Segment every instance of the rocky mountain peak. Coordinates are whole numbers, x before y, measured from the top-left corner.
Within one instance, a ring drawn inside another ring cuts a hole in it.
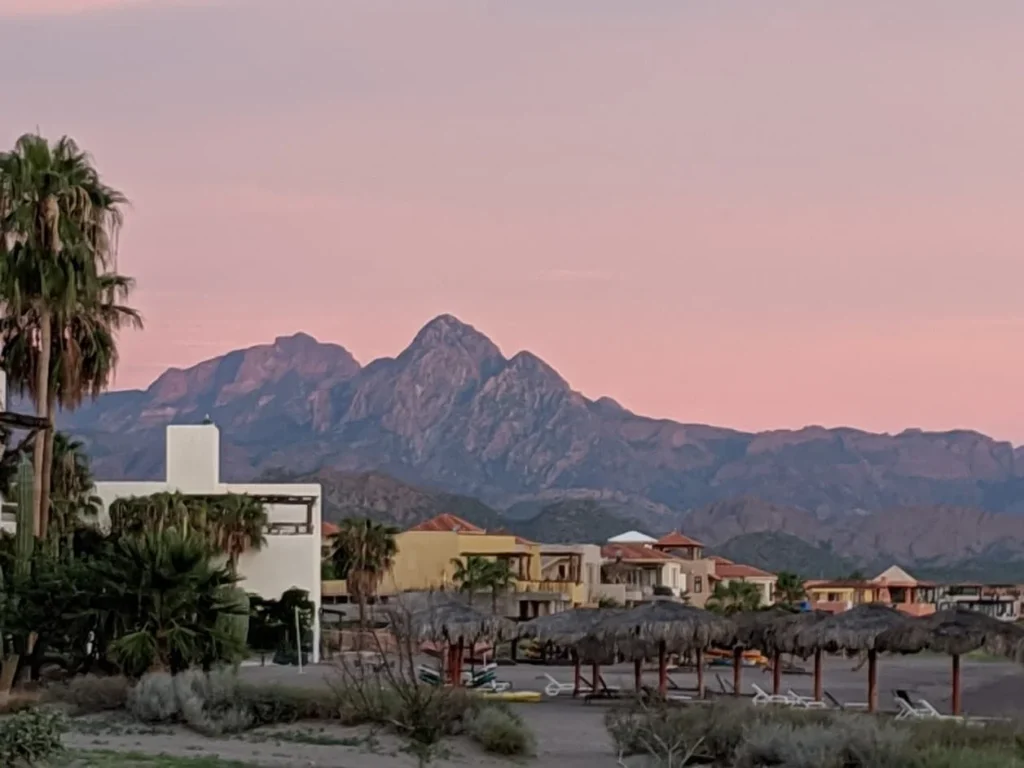
[[[437,349],[453,349],[462,352],[477,363],[503,358],[499,349],[488,337],[470,325],[449,314],[442,314],[429,322],[420,330],[401,356],[405,357],[418,356]]]

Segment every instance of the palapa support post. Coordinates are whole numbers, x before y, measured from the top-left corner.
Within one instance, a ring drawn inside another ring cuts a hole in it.
[[[576,651],[573,649],[572,654],[574,677],[573,697],[576,698],[579,694],[581,686],[581,666],[579,657]]]
[[[659,693],[663,698],[667,696],[668,687],[667,653],[666,642],[663,640],[659,642],[658,656],[659,670]]]
[[[733,648],[733,696],[738,698],[741,694],[741,678],[743,649],[738,646]]]
[[[518,649],[518,637],[512,640],[510,644],[510,658],[513,663],[515,663],[519,660],[517,659]]]
[[[961,679],[960,658],[960,654],[952,654],[952,699],[951,703],[952,709],[952,715],[959,716],[961,709]]]
[[[642,689],[642,660],[637,658],[634,662],[634,686],[637,696],[640,696]]]
[[[877,652],[873,649],[868,651],[868,713],[875,713],[877,710],[878,693],[877,690]]]
[[[776,652],[773,657],[772,679],[773,695],[780,695],[782,678],[782,655],[780,652]]]
[[[464,660],[464,642],[462,637],[460,637],[456,649],[456,675],[454,685],[458,686],[462,686],[462,676]]]
[[[823,693],[822,658],[822,651],[820,648],[815,651],[814,658],[814,701],[822,701]]]
[[[457,650],[455,644],[450,643],[446,649],[447,659],[447,675],[449,684],[454,685],[458,685],[458,673]]]
[[[593,662],[591,666],[592,676],[592,693],[595,695],[599,694],[601,681],[600,677],[599,666],[598,662]]]
[[[695,657],[697,669],[697,681],[698,699],[704,699],[705,695],[704,669],[703,656],[703,649],[697,649],[696,652]]]

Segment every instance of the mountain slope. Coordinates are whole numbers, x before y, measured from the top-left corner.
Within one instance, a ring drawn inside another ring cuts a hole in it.
[[[715,548],[713,553],[734,561],[748,564],[772,572],[791,571],[805,578],[841,578],[854,572],[856,565],[838,554],[827,545],[814,545],[790,534],[778,532],[757,532],[738,535]]]
[[[998,510],[1019,508],[1022,480],[1012,446],[972,432],[873,434],[851,429],[810,428],[756,434],[637,416],[606,397],[593,402],[574,390],[548,364],[526,351],[507,358],[486,336],[452,316],[441,316],[428,323],[401,354],[360,367],[342,347],[320,343],[302,334],[210,360],[183,371],[168,371],[145,391],[112,393],[64,418],[62,425],[86,440],[94,456],[97,476],[106,479],[156,477],[162,470],[163,424],[211,417],[221,426],[225,479],[251,478],[271,468],[304,475],[322,468],[359,472],[379,470],[411,483],[479,497],[498,506],[536,498],[550,502],[566,497],[611,500],[637,510],[647,524],[678,511],[744,495],[814,512],[814,516],[919,505],[944,504]]]

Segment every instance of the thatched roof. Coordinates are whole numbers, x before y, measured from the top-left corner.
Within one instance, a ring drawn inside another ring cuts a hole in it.
[[[411,592],[400,595],[389,604],[388,611],[393,629],[399,634],[408,633],[413,641],[452,642],[462,639],[467,642],[474,642],[481,637],[497,640],[515,637],[516,625],[508,619],[469,605],[465,598],[455,593],[435,592]]]
[[[737,629],[731,645],[740,647],[760,650],[770,655],[777,653],[794,653],[791,643],[787,642],[798,629],[828,618],[832,614],[822,611],[802,611],[798,609],[779,605],[775,605],[764,609],[736,613],[730,617]]]
[[[590,635],[596,626],[617,613],[621,613],[621,609],[583,608],[575,608],[539,617],[518,625],[518,636],[525,638],[533,638],[543,643],[549,642],[563,646],[575,645]]]
[[[776,643],[799,655],[807,656],[819,649],[831,653],[843,652],[858,653],[878,649],[875,642],[882,632],[902,626],[911,621],[910,617],[884,604],[871,603],[859,605],[851,609],[811,623],[794,622],[792,626],[778,633]]]
[[[733,622],[708,611],[669,600],[656,600],[612,615],[595,626],[590,636],[606,647],[617,646],[628,654],[651,650],[664,642],[668,651],[683,653],[705,649],[715,644],[728,643],[737,632]]]
[[[876,641],[879,650],[903,653],[915,653],[926,650],[950,654],[964,654],[980,649],[993,655],[1019,659],[1024,651],[1024,630],[1010,623],[1003,622],[979,612],[962,609],[950,609],[910,621],[881,633]]]

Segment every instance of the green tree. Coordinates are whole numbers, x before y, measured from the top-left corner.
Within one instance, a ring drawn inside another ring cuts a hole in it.
[[[757,584],[734,580],[727,582],[717,582],[712,593],[707,602],[706,606],[710,610],[728,615],[738,612],[756,610],[761,607],[761,591]]]
[[[346,580],[349,594],[357,600],[358,605],[360,629],[365,632],[367,628],[366,607],[368,599],[376,594],[377,588],[387,572],[392,568],[397,549],[395,537],[398,532],[396,528],[367,519],[349,519],[341,521],[338,532],[332,537],[332,560],[336,577]]]
[[[492,593],[492,613],[497,614],[499,597],[511,587],[515,580],[515,575],[508,561],[504,559],[497,559],[489,562],[485,580]]]
[[[459,585],[459,589],[467,594],[469,605],[473,604],[475,592],[489,588],[491,584],[492,569],[493,563],[485,557],[477,555],[468,555],[463,559],[454,557],[451,561],[453,568],[452,580]]]
[[[244,650],[244,643],[239,648],[238,638],[219,620],[240,610],[224,598],[225,590],[237,583],[238,577],[226,567],[212,564],[213,552],[206,541],[198,534],[184,534],[174,527],[122,538],[113,543],[108,556],[95,562],[103,589],[102,597],[94,608],[103,608],[114,617],[116,639],[110,645],[110,650],[127,675],[137,676],[149,671],[168,671],[175,673],[195,665],[208,666],[216,662],[236,659]]]
[[[236,573],[239,556],[248,551],[259,551],[266,543],[264,533],[269,519],[263,504],[248,495],[240,494],[228,494],[221,497],[216,497],[206,500],[207,513],[206,525],[211,542],[217,551],[227,556],[229,568]]]
[[[56,431],[53,446],[53,471],[51,477],[51,522],[49,537],[55,553],[72,554],[73,533],[82,524],[95,524],[102,504],[101,499],[94,494],[95,488],[88,457],[81,442]]]
[[[36,415],[52,420],[60,396],[50,391],[55,370],[59,372],[69,404],[91,387],[83,381],[82,357],[102,334],[94,329],[101,318],[111,319],[99,309],[113,296],[126,297],[132,281],[108,274],[114,258],[125,196],[102,182],[90,159],[72,140],[65,136],[52,145],[40,135],[22,135],[11,152],[0,153],[0,301],[5,316],[35,353],[25,359],[29,366],[17,368],[11,384],[14,391],[26,390],[36,406]],[[34,503],[33,528],[36,536],[46,536],[49,488],[48,451],[52,455],[52,430],[42,430],[36,434],[34,449]],[[117,330],[116,322],[105,326],[111,333]],[[84,327],[94,330],[82,337]],[[96,383],[101,389],[108,382]]]
[[[777,581],[775,589],[776,601],[781,604],[791,606],[798,604],[806,599],[806,593],[803,583],[803,579],[795,573],[783,571],[778,573],[777,577]]]

